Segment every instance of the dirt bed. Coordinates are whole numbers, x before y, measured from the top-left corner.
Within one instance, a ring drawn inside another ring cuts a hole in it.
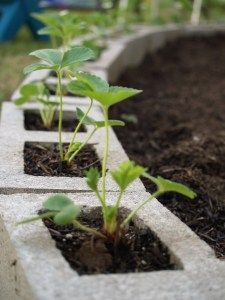
[[[225,35],[218,35],[212,37],[192,38],[182,39],[169,43],[165,48],[150,56],[137,68],[127,70],[118,81],[119,85],[143,89],[143,93],[131,101],[125,102],[111,109],[111,118],[118,118],[123,114],[135,114],[138,121],[137,123],[128,122],[126,127],[117,129],[116,132],[123,146],[131,159],[149,168],[151,174],[157,175],[186,184],[196,191],[198,195],[197,199],[191,201],[176,195],[162,197],[160,201],[184,222],[215,250],[217,257],[224,259],[225,255],[225,119]],[[152,192],[153,188],[148,182],[144,182],[148,190]]]
[[[146,227],[139,228],[132,222],[126,232],[121,237],[116,246],[111,240],[105,241],[101,239],[97,239],[82,231],[78,230],[72,226],[57,226],[50,220],[44,220],[45,224],[48,228],[52,236],[56,242],[56,246],[60,249],[63,255],[74,269],[81,275],[90,274],[99,274],[139,272],[144,272],[164,270],[170,270],[177,269],[177,266],[172,263],[167,249],[151,231]],[[81,223],[94,229],[102,230],[102,216],[98,207],[89,212],[81,214],[80,219]]]

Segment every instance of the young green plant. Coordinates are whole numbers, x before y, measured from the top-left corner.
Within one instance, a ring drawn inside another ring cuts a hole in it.
[[[64,50],[46,49],[35,51],[29,54],[37,58],[42,60],[42,62],[29,65],[24,69],[24,73],[27,74],[39,70],[50,70],[56,72],[58,80],[57,91],[57,95],[55,95],[59,97],[59,121],[58,125],[59,141],[60,160],[63,161],[65,156],[64,153],[62,139],[62,131],[63,109],[63,96],[62,81],[62,77],[63,73],[68,67],[73,66],[93,58],[94,56],[93,51],[88,48],[82,47],[74,47],[68,50]],[[76,127],[75,132],[79,130],[80,124],[79,124],[77,129]]]
[[[15,104],[19,106],[23,105],[30,101],[32,101],[37,102],[40,106],[39,110],[42,121],[45,128],[50,129],[55,115],[55,113],[59,105],[59,102],[50,100],[50,95],[49,91],[43,83],[31,83],[25,85],[21,87],[20,92],[20,97],[16,99]]]
[[[93,99],[97,101],[101,106],[103,111],[105,128],[105,146],[103,159],[102,166],[102,198],[104,204],[106,200],[106,173],[108,156],[109,148],[109,120],[108,116],[109,108],[114,105],[131,97],[140,93],[142,91],[136,89],[114,86],[109,86],[108,82],[96,76],[86,73],[82,72],[78,72],[76,76],[76,80],[70,82],[68,86],[69,91],[75,94],[83,96],[89,97],[92,105]]]
[[[72,224],[77,228],[97,237],[98,238],[107,239],[115,243],[126,230],[130,222],[136,215],[143,208],[152,200],[166,193],[177,193],[193,200],[197,195],[191,190],[182,184],[170,181],[159,176],[155,177],[149,175],[144,167],[137,165],[131,161],[125,161],[117,169],[111,172],[112,177],[119,187],[119,191],[114,204],[110,206],[104,201],[100,192],[99,193],[98,185],[100,178],[100,174],[96,168],[91,168],[87,173],[87,184],[96,195],[101,205],[103,217],[103,225],[100,231],[82,224],[79,219],[79,215],[81,211],[81,207],[73,202],[72,200],[65,195],[61,194],[54,195],[49,198],[43,203],[43,208],[48,211],[32,218],[23,220],[20,224],[23,224],[42,219],[52,218],[55,224],[63,226]],[[144,199],[130,212],[121,220],[121,217],[119,218],[120,209],[124,194],[129,185],[139,178],[140,176],[144,176],[157,186],[156,191]]]
[[[62,46],[64,49],[68,49],[71,45],[74,38],[79,36],[82,34],[87,32],[88,27],[84,21],[77,17],[72,13],[66,10],[64,10],[59,13],[52,12],[48,13],[43,13],[39,14],[37,13],[31,14],[34,18],[42,22],[45,26],[44,28],[40,29],[38,33],[41,35],[49,35],[52,43],[52,47]],[[57,41],[59,41],[59,46],[57,42]]]

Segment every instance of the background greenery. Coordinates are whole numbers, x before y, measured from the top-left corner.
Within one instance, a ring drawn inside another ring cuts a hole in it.
[[[121,9],[120,4],[125,0],[103,0],[104,4],[109,7],[110,3],[114,2],[115,9],[102,14],[102,17],[100,13],[88,13],[88,18],[95,24],[101,24],[100,19],[102,18],[102,26],[112,26],[112,19],[114,23],[125,24],[135,22],[140,22],[150,24],[179,23],[185,23],[189,22],[192,9],[193,0],[128,0],[128,6]],[[50,44],[45,42],[40,42],[33,40],[31,34],[26,28],[22,28],[17,37],[14,41],[0,45],[0,100],[9,100],[11,94],[16,88],[23,78],[22,70],[27,64],[32,63],[34,59],[27,54],[30,52],[37,49],[50,47]],[[201,22],[221,22],[225,21],[225,0],[203,0],[202,12],[201,17]],[[157,14],[153,15],[151,10],[152,4],[155,1],[158,5]]]

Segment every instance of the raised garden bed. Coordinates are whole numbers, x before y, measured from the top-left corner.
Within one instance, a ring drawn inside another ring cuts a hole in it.
[[[195,299],[222,299],[224,295],[224,264],[214,256],[214,251],[187,226],[165,207],[155,199],[139,212],[130,229],[140,233],[143,229],[146,234],[144,242],[152,246],[147,251],[151,257],[147,264],[149,268],[145,269],[146,256],[141,256],[134,260],[142,267],[133,266],[106,268],[102,271],[95,264],[93,268],[80,268],[80,262],[70,253],[81,237],[87,242],[87,236],[69,227],[57,227],[49,221],[45,224],[41,221],[15,228],[15,223],[30,215],[39,213],[44,200],[53,192],[65,192],[74,203],[81,205],[86,213],[81,215],[81,219],[90,225],[94,223],[83,218],[94,213],[99,203],[84,181],[82,177],[68,178],[70,177],[38,176],[24,174],[24,161],[23,152],[25,143],[52,144],[58,141],[57,132],[24,130],[24,111],[28,109],[38,109],[32,104],[19,109],[10,104],[4,104],[1,123],[1,134],[2,146],[0,150],[1,161],[0,168],[0,189],[3,194],[11,195],[0,195],[1,228],[3,245],[1,255],[3,267],[0,273],[0,282],[4,282],[3,297],[13,299],[19,295],[22,299],[58,299],[62,300],[75,297],[79,300],[102,299],[125,299],[190,299],[190,295]],[[168,42],[181,36],[198,35],[212,35],[225,29],[221,26],[187,28],[172,26],[151,28],[139,27],[136,34],[113,41],[111,47],[104,52],[99,61],[90,63],[87,69],[114,82],[126,67],[139,65],[147,52],[155,53]],[[152,132],[146,134],[145,129],[150,121],[149,106],[145,107],[145,93],[138,102],[140,109],[147,114],[139,118],[139,109],[126,102],[125,107],[113,112],[119,120],[121,113],[127,118],[128,131],[121,131],[121,137],[130,137],[123,144],[125,149],[132,143],[136,160],[144,158],[142,162],[145,166],[150,159],[144,154],[149,145],[135,143],[139,139],[145,141],[145,136],[150,136],[149,142],[155,153],[162,153],[152,140]],[[133,210],[143,197],[151,197],[144,190],[142,183],[138,179],[125,193],[123,201],[123,210]],[[116,168],[119,163],[128,158],[114,132],[110,130],[111,145],[109,154],[108,171]],[[88,103],[86,98],[66,97],[64,110],[74,112],[74,105],[84,108]],[[91,141],[100,162],[102,158],[104,133],[100,129]],[[115,196],[118,189],[107,177],[107,205],[115,205]],[[112,260],[116,263],[114,251],[110,253],[110,245],[100,245],[100,253],[103,247],[107,257],[106,264]],[[49,72],[40,77],[38,73],[34,76],[28,76],[26,82],[41,80],[56,80],[49,77]],[[171,139],[167,140],[168,125],[162,139],[160,131],[156,137],[166,149]],[[170,135],[175,136],[181,132],[181,136],[189,136],[186,129],[175,128]],[[92,117],[102,120],[102,113],[95,104]],[[179,170],[175,170],[177,175],[173,179],[187,183],[195,189],[191,182],[181,179]],[[79,132],[79,139],[83,141],[90,128],[86,125],[86,132]],[[195,208],[196,200],[186,200],[179,196],[179,202],[190,202]],[[158,127],[158,114],[153,121],[151,130]],[[71,133],[65,132],[64,143],[70,142]],[[92,247],[97,239],[88,240],[88,244],[81,247]],[[153,80],[159,82],[160,92],[164,92],[156,75],[161,72],[156,71]],[[161,165],[161,160],[157,157],[153,171],[158,175],[156,161]],[[17,132],[13,141],[8,139],[9,132],[13,133]],[[76,251],[79,259],[84,260],[83,251]],[[167,202],[177,203],[177,198],[165,198]],[[145,133],[140,137],[137,126]],[[176,92],[175,85],[173,91],[168,94],[172,97]],[[97,228],[100,221],[97,211],[97,222]],[[145,85],[144,89],[148,91],[149,83]],[[193,141],[199,142],[194,135]],[[143,80],[139,74],[137,80]],[[143,77],[148,78],[143,71]],[[126,85],[132,85],[131,80]],[[18,96],[18,90],[13,97]],[[130,119],[129,114],[135,114]],[[133,85],[138,88],[139,83]],[[162,176],[167,177],[168,172]],[[142,251],[147,245],[142,246]],[[168,104],[172,104],[172,98]],[[127,154],[131,155],[130,149]],[[10,266],[5,261],[10,262]],[[76,271],[72,270],[71,265]]]
[[[208,37],[191,37],[172,42],[164,48],[153,55],[147,57],[143,63],[136,69],[129,69],[120,77],[119,82],[127,86],[136,86],[145,92],[130,102],[119,105],[111,110],[112,117],[117,117],[123,114],[134,114],[138,120],[137,124],[131,123],[116,132],[123,146],[131,159],[147,166],[153,175],[158,174],[171,180],[175,180],[186,184],[195,190],[199,196],[195,201],[188,201],[179,197],[162,197],[160,201],[184,222],[214,249],[218,258],[225,259],[225,204],[224,200],[225,188],[225,116],[224,85],[225,68],[221,61],[225,60],[225,34]],[[152,191],[151,186],[145,182],[148,191]]]

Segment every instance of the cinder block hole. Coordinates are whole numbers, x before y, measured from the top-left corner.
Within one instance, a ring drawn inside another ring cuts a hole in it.
[[[25,141],[24,148],[24,173],[35,176],[45,176],[68,177],[85,177],[85,172],[92,167],[96,167],[101,173],[101,161],[97,155],[93,144],[87,144],[69,164],[67,161],[60,161],[59,143],[26,142]],[[64,143],[63,148],[64,154],[70,144],[65,144]]]
[[[72,225],[66,226],[61,226],[55,225],[53,221],[49,219],[44,221],[45,224],[56,243],[56,247],[60,249],[61,253],[75,271],[80,275],[109,274],[116,274],[146,272],[165,270],[183,270],[181,264],[171,255],[169,250],[141,219],[135,218],[122,234],[116,245],[112,240],[104,240],[94,237],[87,233],[76,228]],[[101,231],[103,226],[103,221],[101,207],[83,207],[82,211],[79,217],[79,221],[87,226]],[[130,211],[125,208],[121,208],[119,218],[122,221]]]
[[[38,110],[25,110],[24,113],[24,126],[26,130],[37,131],[54,131],[54,132],[58,131],[59,113],[58,111],[55,112],[51,126],[45,125]],[[79,120],[76,117],[76,116],[75,112],[71,111],[65,111],[63,114],[63,119],[62,130],[65,132],[73,132],[78,124]],[[81,125],[79,132],[86,132],[86,129],[84,125]]]

